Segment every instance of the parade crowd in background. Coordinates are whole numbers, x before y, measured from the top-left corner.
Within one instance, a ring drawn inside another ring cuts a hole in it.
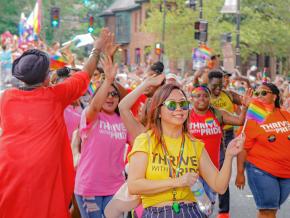
[[[237,157],[236,187],[242,190],[248,184],[253,194],[257,209],[257,218],[276,217],[277,211],[290,195],[290,95],[289,81],[285,77],[278,75],[274,78],[269,78],[264,70],[260,70],[253,66],[243,75],[237,70],[231,73],[222,67],[219,55],[213,55],[208,65],[192,72],[170,72],[161,61],[133,66],[119,65],[114,62],[114,55],[118,48],[113,34],[104,28],[93,46],[92,53],[82,61],[71,50],[71,44],[61,47],[57,41],[49,47],[39,38],[26,45],[19,46],[13,37],[3,42],[0,54],[1,78],[0,122],[2,131],[0,142],[0,217],[47,218],[81,217],[85,218],[130,216],[131,217],[209,217],[198,204],[198,199],[191,188],[197,180],[201,182],[212,207],[218,208],[218,217],[230,217],[230,196],[229,183],[231,176],[233,158]],[[127,200],[117,198],[126,192]],[[136,205],[128,206],[131,196]]]

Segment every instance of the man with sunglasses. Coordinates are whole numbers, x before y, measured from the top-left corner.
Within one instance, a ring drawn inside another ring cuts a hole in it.
[[[235,109],[234,105],[243,105],[243,100],[242,96],[241,96],[236,93],[232,91],[228,91],[223,89],[224,80],[224,76],[222,70],[214,70],[208,73],[208,86],[211,92],[211,105],[217,108],[222,109],[230,113],[234,113]],[[233,126],[229,125],[225,125],[223,128],[223,142],[220,149],[220,168],[223,164],[224,160],[225,150],[230,141],[234,138],[234,130]],[[224,195],[219,195],[219,218],[225,218],[229,217],[230,199],[229,188]]]

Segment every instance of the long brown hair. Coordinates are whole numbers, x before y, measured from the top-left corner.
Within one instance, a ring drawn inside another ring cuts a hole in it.
[[[187,99],[186,95],[184,92],[180,87],[174,84],[167,84],[163,86],[157,89],[157,90],[153,96],[151,101],[147,125],[147,130],[152,130],[152,134],[156,137],[157,142],[159,145],[162,141],[163,133],[161,123],[160,113],[161,111],[161,107],[163,103],[169,96],[173,90],[180,90],[183,94],[187,101]],[[186,120],[183,124],[183,133],[187,133],[187,118]]]

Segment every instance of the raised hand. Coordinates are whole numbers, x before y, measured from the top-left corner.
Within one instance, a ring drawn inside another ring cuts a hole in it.
[[[233,157],[240,153],[243,149],[243,147],[245,140],[245,134],[243,133],[237,137],[230,142],[226,150],[226,155]]]
[[[100,33],[99,37],[95,40],[94,44],[94,48],[101,51],[104,51],[104,48],[106,45],[110,40],[110,38],[112,34],[109,30],[108,28],[103,28]]]
[[[108,40],[107,40],[105,45],[104,46],[104,54],[110,57],[113,57],[115,53],[119,47],[119,45],[117,44],[115,44],[115,36],[112,32],[111,34],[109,34]]]
[[[165,75],[163,74],[159,74],[161,75],[153,75],[149,77],[146,79],[145,79],[144,83],[149,87],[153,86],[156,87],[156,86],[160,86],[165,79]]]
[[[253,91],[250,87],[245,93],[242,98],[242,104],[247,107],[248,107],[252,99],[253,93]]]
[[[112,58],[108,56],[105,56],[100,62],[105,74],[105,80],[110,81],[108,82],[113,83],[116,75],[117,73],[118,66],[117,64],[113,64]]]

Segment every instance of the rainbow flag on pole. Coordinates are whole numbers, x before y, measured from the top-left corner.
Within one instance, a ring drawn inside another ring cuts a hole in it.
[[[51,70],[55,70],[65,67],[67,64],[62,56],[55,55],[51,55],[53,56],[50,56],[50,68]]]
[[[249,106],[246,116],[248,120],[249,119],[254,120],[260,124],[264,122],[266,118],[269,114],[270,112],[273,108],[273,106],[264,104],[260,101],[257,99],[253,99]]]

